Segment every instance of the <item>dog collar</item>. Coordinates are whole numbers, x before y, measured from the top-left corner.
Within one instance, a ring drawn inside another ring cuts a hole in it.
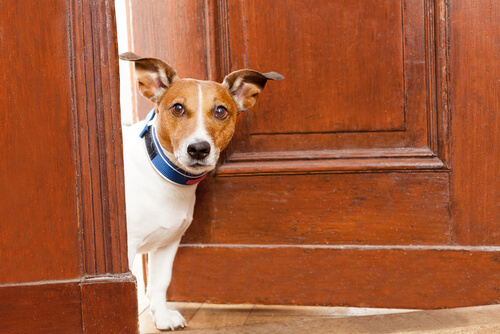
[[[140,137],[145,139],[146,148],[152,165],[161,176],[172,183],[182,185],[190,185],[195,184],[203,180],[208,175],[205,173],[196,175],[185,171],[179,167],[178,167],[168,159],[161,148],[159,141],[156,134],[156,129],[151,123],[151,122],[155,116],[155,109],[152,109],[147,116],[145,121],[146,123],[144,129],[140,132]]]

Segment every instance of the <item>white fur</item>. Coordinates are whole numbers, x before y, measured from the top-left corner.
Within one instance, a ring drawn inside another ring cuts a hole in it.
[[[166,292],[170,283],[173,261],[182,236],[192,222],[195,198],[196,185],[183,186],[174,184],[162,178],[152,166],[146,151],[144,140],[138,136],[144,125],[144,120],[130,127],[123,127],[125,180],[128,244],[128,259],[131,268],[136,253],[149,253],[148,282],[147,294],[151,301],[150,308],[156,326],[160,329],[173,329],[186,326],[185,320],[177,311],[168,309],[166,299]]]

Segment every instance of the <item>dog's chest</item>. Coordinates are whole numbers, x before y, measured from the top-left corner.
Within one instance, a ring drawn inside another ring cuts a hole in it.
[[[150,225],[148,229],[143,230],[144,234],[148,233],[150,234],[144,235],[138,246],[138,252],[141,253],[149,252],[166,246],[178,239],[183,235],[189,226],[193,218],[187,216],[183,219],[179,219],[176,217],[164,217],[166,220],[164,224]]]

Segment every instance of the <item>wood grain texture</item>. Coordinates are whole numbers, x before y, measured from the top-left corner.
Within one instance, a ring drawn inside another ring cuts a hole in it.
[[[71,282],[37,284],[33,285],[18,285],[0,286],[0,333],[5,334],[17,333],[30,334],[48,333],[73,334],[83,333],[82,328],[82,317],[80,301],[80,289],[78,280]]]
[[[452,186],[454,223],[454,236],[457,243],[478,245],[483,244],[496,245],[500,244],[500,117],[500,42],[500,2],[490,0],[481,0],[473,3],[454,1],[450,3],[451,31],[451,71],[453,116],[452,121],[453,144],[452,169]]]
[[[3,88],[0,94],[0,144],[2,157],[0,161],[0,191],[2,198],[0,209],[2,220],[0,228],[0,260],[1,264],[0,283],[26,282],[50,279],[69,279],[79,276],[80,248],[78,238],[77,216],[75,210],[76,195],[75,178],[75,163],[73,155],[73,122],[71,110],[71,87],[69,42],[66,28],[70,7],[66,1],[57,1],[49,7],[38,2],[20,1],[3,5],[0,14],[0,48],[5,51],[0,52],[0,78],[3,83]]]
[[[199,186],[195,220],[183,242],[196,245],[180,249],[171,293],[174,298],[199,301],[289,303],[439,308],[497,302],[498,298],[498,248],[462,249],[445,245],[499,245],[500,239],[499,161],[499,107],[498,57],[499,5],[492,0],[470,3],[442,0],[383,1],[369,12],[361,2],[336,1],[294,2],[299,11],[289,10],[292,4],[280,2],[208,0],[201,3],[180,2],[180,20],[159,21],[176,44],[190,42],[179,37],[188,30],[195,56],[204,58],[204,67],[197,63],[191,65],[197,78],[212,72],[212,78],[245,67],[282,72],[286,78],[282,83],[268,83],[255,109],[240,115],[236,132],[215,173]],[[134,20],[155,21],[150,8]],[[185,49],[174,44],[168,52],[184,54]],[[156,33],[141,35],[134,31],[134,38],[149,38]],[[162,52],[151,42],[146,51]],[[373,102],[373,110],[360,107],[369,101]],[[332,14],[327,23],[318,13]],[[192,10],[193,16],[183,15],[185,8]],[[199,43],[205,38],[205,56]],[[403,128],[397,120],[404,114]],[[388,116],[395,122],[387,126]]]
[[[205,211],[201,221],[196,220],[184,239],[188,243],[245,244],[367,244],[376,245],[447,244],[451,243],[448,187],[449,177],[447,173],[387,173],[373,174],[297,175],[269,177],[236,177],[220,179],[215,186],[213,212]]]
[[[117,333],[128,327],[128,333],[137,333],[137,328],[128,325],[137,319],[134,281],[130,275],[116,279],[108,286],[109,273],[127,273],[125,217],[120,121],[118,98],[118,73],[113,1],[55,1],[49,6],[29,1],[2,3],[0,14],[0,46],[5,52],[1,53],[0,71],[5,87],[0,93],[0,103],[5,109],[0,115],[0,141],[3,157],[0,161],[0,191],[3,195],[1,204],[0,249],[0,333]],[[98,280],[87,281],[89,274],[101,274]],[[114,290],[111,298],[105,293],[111,285]],[[92,327],[90,322],[99,320],[99,326]]]
[[[373,171],[411,171],[440,169],[444,167],[444,163],[439,158],[435,157],[408,158],[404,157],[384,158],[353,159],[313,159],[282,161],[261,161],[255,160],[251,161],[226,163],[217,169],[216,175],[222,176],[245,175],[299,174],[322,173],[362,172]]]
[[[111,276],[103,276],[92,278],[87,278],[81,283],[82,305],[82,316],[84,331],[85,334],[111,333],[130,334],[137,333],[139,329],[136,284],[136,279],[132,274],[128,274]]]
[[[172,301],[210,301],[222,303],[296,304],[404,308],[423,308],[428,309],[497,303],[500,278],[500,265],[497,252],[436,249],[381,249],[303,248],[291,247],[277,248],[227,247],[180,247],[174,266],[173,280],[168,294]]]
[[[363,3],[340,1],[299,2],[295,4],[268,2],[259,5],[254,2],[222,1],[221,6],[226,8],[220,21],[222,31],[228,31],[221,50],[231,70],[248,67],[273,69],[285,74],[285,82],[268,84],[256,107],[241,116],[230,153],[305,151],[330,151],[356,149],[421,148],[428,147],[438,153],[439,135],[448,135],[440,129],[447,124],[435,121],[442,118],[442,106],[435,103],[435,66],[436,62],[435,33],[441,26],[436,27],[434,5],[426,1],[384,1],[371,10]],[[403,127],[385,128],[379,120],[386,118],[397,123],[397,115],[390,111],[402,109]],[[293,15],[304,12],[307,19],[319,14],[337,18],[333,20],[293,19]],[[259,15],[260,7],[270,6],[269,15]],[[369,57],[378,61],[362,61],[363,57],[374,53],[383,54]],[[293,6],[304,6],[304,10],[288,10]],[[363,64],[369,64],[366,71],[357,72]],[[384,89],[385,78],[394,83]],[[390,70],[380,70],[386,63]],[[370,108],[360,107],[365,101]],[[376,38],[391,40],[385,43]],[[394,99],[386,96],[394,93]],[[353,33],[357,38],[349,38]]]
[[[348,132],[405,130],[405,110],[403,35],[403,12],[401,0],[386,0],[374,2],[342,1],[306,1],[286,2],[258,0],[254,1],[243,1],[243,19],[246,23],[241,27],[232,27],[235,34],[242,28],[245,39],[245,55],[246,67],[283,71],[286,78],[286,84],[278,86],[275,94],[261,97],[263,104],[250,114],[251,133]],[[296,90],[295,94],[284,93]]]
[[[21,285],[0,285],[0,334],[20,333],[27,334],[52,333],[65,334],[134,333],[138,333],[136,283],[135,278],[130,274],[112,276],[88,277],[82,280],[63,281]]]
[[[133,51],[139,55],[160,58],[174,67],[181,78],[209,79],[213,72],[209,65],[214,62],[209,60],[208,47],[215,48],[214,43],[215,39],[211,37],[213,30],[210,25],[214,20],[213,14],[209,11],[214,7],[206,4],[213,1],[196,1],[188,0],[174,1],[152,0],[143,1],[131,0],[133,36]],[[137,106],[140,120],[144,118],[153,105],[138,93]]]
[[[433,23],[433,29],[429,31],[429,35],[435,35],[434,43],[431,38],[427,40],[428,47],[434,49],[436,54],[435,65],[433,72],[435,76],[430,76],[429,88],[435,87],[435,95],[430,93],[431,101],[435,101],[437,112],[436,116],[432,118],[437,126],[436,131],[432,134],[437,136],[437,141],[430,145],[433,152],[436,152],[447,168],[451,168],[450,154],[451,156],[451,132],[450,89],[451,85],[450,80],[450,57],[449,42],[450,38],[449,25],[449,6],[447,1],[427,1],[427,7],[430,8],[433,15],[427,19]]]
[[[82,3],[76,0],[72,5],[71,21],[72,53],[75,57],[72,63],[73,95],[75,119],[75,151],[77,166],[78,217],[83,226],[82,231],[85,256],[84,269],[86,274],[91,275],[110,273],[120,273],[128,271],[126,236],[125,207],[121,128],[120,124],[118,63],[114,3],[110,1]]]

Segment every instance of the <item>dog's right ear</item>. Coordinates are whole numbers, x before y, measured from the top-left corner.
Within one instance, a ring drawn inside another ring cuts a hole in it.
[[[161,97],[169,86],[177,79],[177,73],[175,69],[168,64],[159,59],[153,58],[144,58],[139,56],[132,52],[128,52],[120,54],[120,59],[128,61],[133,61],[135,64],[135,69],[139,90],[143,96],[155,103],[158,103]]]

